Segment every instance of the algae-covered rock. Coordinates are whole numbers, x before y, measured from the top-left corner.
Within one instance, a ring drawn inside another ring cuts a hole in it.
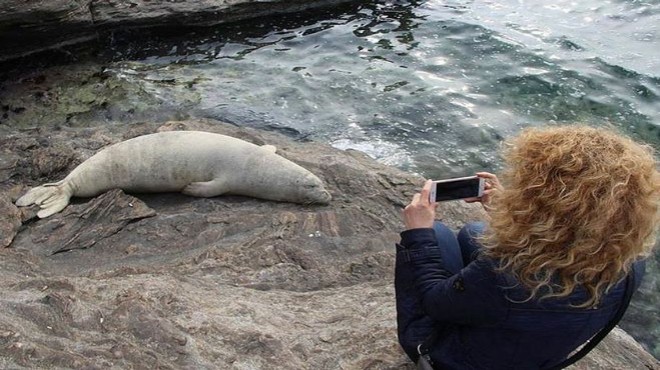
[[[64,66],[48,67],[9,78],[0,85],[0,106],[4,111],[0,119],[0,123],[17,128],[32,128],[42,126],[84,126],[94,123],[120,121],[130,123],[156,116],[155,112],[161,101],[143,89],[141,85],[108,70],[101,65],[92,63]]]

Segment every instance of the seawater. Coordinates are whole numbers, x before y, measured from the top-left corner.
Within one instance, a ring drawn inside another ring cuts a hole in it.
[[[211,117],[237,124],[279,130],[301,139],[307,138],[328,143],[341,149],[354,148],[365,152],[380,161],[433,178],[467,175],[481,169],[497,172],[502,163],[498,155],[499,142],[526,127],[580,122],[599,127],[614,127],[657,149],[660,144],[660,2],[656,0],[565,1],[515,0],[474,1],[434,0],[368,3],[321,14],[288,16],[152,40],[145,48],[144,40],[108,51],[114,61],[108,71],[137,83],[171,109],[193,116]],[[660,358],[659,277],[660,251],[649,262],[647,278],[621,325]]]

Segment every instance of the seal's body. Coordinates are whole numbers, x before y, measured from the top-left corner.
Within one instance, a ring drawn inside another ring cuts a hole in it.
[[[298,203],[316,203],[327,204],[331,198],[320,179],[307,170],[275,153],[275,147],[268,145],[258,146],[239,139],[219,134],[195,131],[174,131],[145,135],[112,145],[102,150],[79,165],[64,180],[34,188],[15,202],[19,207],[38,203],[42,209],[38,213],[39,218],[43,218],[58,212],[68,205],[71,196],[86,197],[94,196],[114,188],[119,188],[129,192],[179,192],[196,197],[211,197],[223,194],[243,195],[265,199]]]

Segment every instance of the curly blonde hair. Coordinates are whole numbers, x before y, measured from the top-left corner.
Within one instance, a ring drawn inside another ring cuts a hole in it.
[[[589,299],[577,307],[595,307],[599,302],[601,295],[623,278],[637,258],[649,254],[653,246],[658,222],[660,180],[652,150],[612,131],[581,126],[564,126],[539,129],[527,129],[508,143],[503,153],[507,169],[501,176],[503,188],[492,196],[489,213],[489,227],[483,240],[487,255],[500,261],[500,269],[512,273],[530,292],[529,298],[567,297],[579,286],[583,286],[589,294]]]

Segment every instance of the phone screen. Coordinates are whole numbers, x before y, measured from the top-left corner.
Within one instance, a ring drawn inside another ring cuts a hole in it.
[[[469,178],[442,180],[435,183],[435,202],[467,198],[478,197],[482,196],[482,191],[481,187],[483,182],[479,177],[472,177]]]

